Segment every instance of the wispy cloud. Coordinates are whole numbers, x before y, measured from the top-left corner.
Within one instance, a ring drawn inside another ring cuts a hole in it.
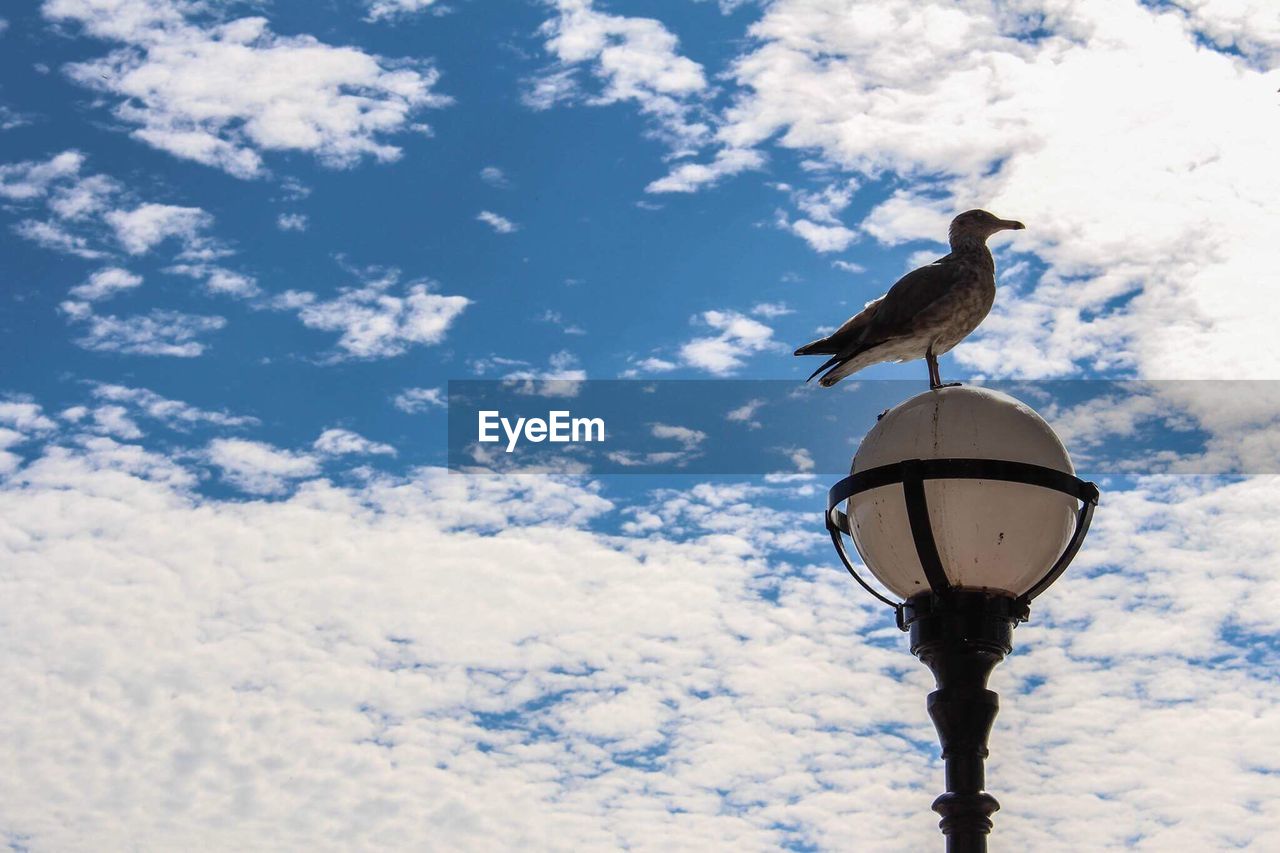
[[[717,153],[709,164],[684,162],[675,166],[668,175],[652,182],[646,188],[647,193],[688,193],[717,184],[723,179],[745,171],[761,169],[766,159],[759,151],[747,149],[726,149]]]
[[[509,234],[514,232],[519,229],[518,225],[510,220],[500,215],[487,210],[485,210],[476,215],[476,219],[490,226],[496,233],[503,234]]]
[[[496,166],[487,166],[482,168],[479,174],[482,181],[495,188],[504,189],[510,187],[510,182],[505,172],[500,168]]]
[[[305,214],[297,213],[280,213],[277,218],[277,226],[280,230],[285,231],[301,232],[307,230],[309,223],[309,219]]]
[[[211,294],[228,296],[245,299],[259,295],[261,291],[254,277],[212,264],[178,264],[164,268],[165,272],[187,276],[201,281],[205,290]]]
[[[767,319],[771,319],[788,315],[795,313],[793,309],[789,308],[784,302],[777,302],[773,303],[763,302],[754,306],[751,310],[752,314]]]
[[[686,450],[691,450],[697,447],[706,440],[707,436],[705,432],[683,426],[660,423],[650,424],[651,435],[656,438],[674,440],[681,444]]]
[[[225,411],[203,409],[185,402],[167,398],[149,389],[132,387],[106,383],[94,383],[91,392],[94,398],[126,406],[138,414],[161,422],[170,428],[185,429],[200,425],[209,425],[225,427],[240,427],[256,425],[260,420],[250,416],[234,415]]]
[[[69,293],[74,299],[92,302],[103,300],[125,291],[138,287],[144,280],[139,276],[119,267],[107,267],[94,272],[87,281],[70,289]]]
[[[560,312],[548,309],[539,317],[539,321],[553,325],[561,329],[565,334],[572,335],[585,335],[586,331],[578,325],[566,321]]]
[[[425,11],[434,14],[443,14],[447,7],[436,0],[366,0],[368,11],[368,20],[386,20]]]
[[[732,422],[745,423],[748,427],[757,429],[762,426],[755,418],[756,413],[765,405],[764,399],[753,398],[737,408],[733,409],[726,413],[725,418]]]
[[[175,311],[156,309],[144,314],[124,317],[95,314],[88,302],[64,302],[61,307],[69,322],[80,329],[80,336],[75,339],[76,344],[88,350],[150,356],[170,356],[188,358],[200,356],[208,346],[201,338],[226,326],[225,317],[198,315]]]
[[[393,405],[398,409],[406,413],[415,414],[434,408],[447,408],[447,401],[441,388],[407,388],[393,398]]]

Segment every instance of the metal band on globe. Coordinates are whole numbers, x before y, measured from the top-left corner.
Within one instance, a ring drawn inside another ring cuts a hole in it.
[[[1064,550],[1046,574],[1016,600],[1025,604],[1037,596],[1064,572],[1078,551],[1088,530],[1099,496],[1098,486],[1059,470],[1029,463],[977,458],[909,459],[855,473],[838,482],[829,490],[825,522],[838,554],[849,573],[864,589],[897,611],[899,626],[904,628],[902,602],[895,602],[873,588],[855,569],[844,544],[842,534],[848,534],[857,548],[848,516],[838,507],[853,496],[877,488],[902,483],[905,507],[918,558],[933,595],[942,596],[951,588],[934,539],[924,485],[929,480],[968,479],[1021,483],[1059,491],[1080,501],[1081,505],[1076,514],[1076,527]]]

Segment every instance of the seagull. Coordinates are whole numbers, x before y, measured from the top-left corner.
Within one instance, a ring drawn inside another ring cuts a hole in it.
[[[1001,230],[1023,230],[1022,222],[1001,219],[982,209],[973,209],[955,216],[948,231],[951,253],[902,277],[886,294],[870,302],[832,334],[796,349],[795,355],[828,355],[832,356],[809,377],[809,381],[825,371],[818,383],[829,388],[845,377],[871,365],[888,361],[901,362],[924,357],[927,362],[931,389],[943,388],[937,360],[977,328],[992,308],[995,296],[995,264],[985,240]]]

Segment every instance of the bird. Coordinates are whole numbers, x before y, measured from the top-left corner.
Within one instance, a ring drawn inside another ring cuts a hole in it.
[[[937,359],[975,330],[993,308],[995,294],[995,264],[985,240],[1000,231],[1025,229],[1020,221],[1002,219],[983,209],[974,209],[958,214],[949,226],[950,254],[904,275],[882,296],[873,300],[831,334],[796,349],[795,356],[826,355],[831,357],[805,381],[810,381],[822,373],[819,384],[829,388],[845,377],[873,364],[926,358],[931,390],[943,387]]]

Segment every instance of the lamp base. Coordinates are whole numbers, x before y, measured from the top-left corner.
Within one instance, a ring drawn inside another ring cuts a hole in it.
[[[903,628],[910,631],[911,651],[934,673],[937,689],[928,696],[928,710],[939,736],[945,768],[946,792],[936,799],[932,808],[941,816],[940,829],[947,838],[946,853],[985,853],[992,824],[990,817],[1000,805],[985,789],[984,761],[988,756],[987,740],[999,707],[997,694],[985,687],[993,669],[1012,649],[1012,628],[1028,617],[1027,603],[1006,595],[978,590],[952,589],[941,595],[922,593],[903,603],[899,619]]]

